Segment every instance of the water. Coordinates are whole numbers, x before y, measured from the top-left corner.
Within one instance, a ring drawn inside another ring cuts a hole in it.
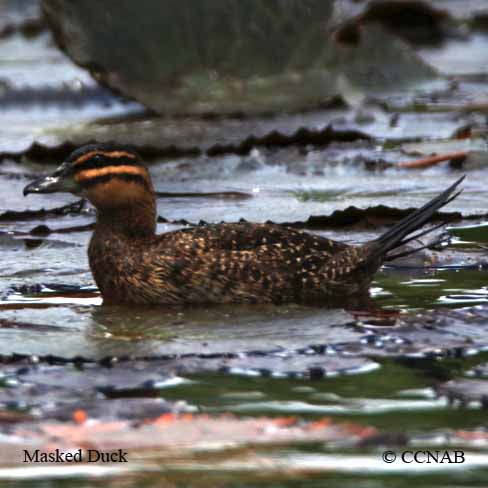
[[[120,363],[121,375],[106,378],[118,389],[136,399],[149,394],[197,408],[200,415],[233,414],[236,419],[296,417],[301,424],[327,419],[359,429],[377,429],[380,438],[362,446],[348,436],[341,442],[300,442],[230,449],[225,442],[215,450],[181,451],[175,458],[162,449],[132,449],[129,465],[46,466],[0,470],[0,480],[16,479],[16,486],[96,486],[103,482],[130,486],[160,486],[162,481],[175,486],[320,486],[326,485],[404,486],[412,480],[432,487],[452,483],[475,486],[486,474],[486,457],[479,445],[466,442],[461,433],[482,427],[486,415],[479,402],[471,402],[465,407],[453,406],[445,395],[437,396],[438,385],[459,377],[487,361],[488,329],[465,316],[438,327],[402,325],[402,317],[443,306],[454,311],[488,303],[487,272],[483,266],[484,254],[476,242],[455,241],[448,248],[387,267],[377,274],[371,288],[376,309],[370,317],[357,316],[357,310],[329,310],[299,306],[216,307],[189,309],[102,307],[100,295],[94,287],[86,258],[89,230],[62,231],[93,222],[94,214],[88,207],[80,212],[63,216],[47,215],[2,222],[2,236],[0,354],[33,354],[39,357],[82,358],[93,362],[109,356],[152,358],[184,353],[189,357],[163,364],[158,368],[171,376],[159,379],[151,393],[137,387],[156,372],[149,362],[133,380],[131,363]],[[330,179],[318,180],[268,163],[245,170],[223,158],[222,163],[229,170],[211,186],[208,172],[198,175],[196,160],[186,169],[197,172],[192,183],[172,179],[165,161],[152,166],[159,191],[243,191],[254,196],[248,199],[160,197],[159,212],[167,218],[214,221],[238,219],[292,221],[355,201],[362,208],[381,200],[403,208],[427,199],[432,193],[429,187],[399,177],[391,191],[386,191],[395,173],[360,178],[356,169],[342,170],[339,186]],[[464,449],[468,462],[466,466],[385,464],[381,457],[385,449],[400,450],[414,449]],[[31,380],[57,384],[58,391],[46,391],[35,401],[58,402],[70,397],[85,402],[84,395],[68,392],[95,389],[90,380],[105,377],[103,371],[70,376],[68,366],[61,366],[62,381],[45,372]],[[18,199],[21,187],[30,179],[29,174],[13,180],[11,197],[4,195],[5,210],[60,206],[72,200],[69,196],[56,196],[53,202]],[[350,228],[312,230],[351,243],[360,243],[377,236],[383,227],[365,224]],[[467,184],[466,196],[451,206],[469,214],[477,197],[477,179]],[[42,223],[55,231],[45,237],[31,235],[30,230]],[[438,170],[436,186],[445,186],[454,176]],[[160,233],[176,229],[178,224],[159,224]],[[448,359],[455,350],[466,351],[457,359]],[[3,388],[23,380],[14,376]],[[322,347],[326,354],[315,354]]]

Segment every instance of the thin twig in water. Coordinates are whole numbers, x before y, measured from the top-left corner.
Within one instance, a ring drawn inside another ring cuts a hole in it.
[[[467,151],[460,151],[456,152],[448,153],[438,155],[434,155],[412,161],[398,163],[398,167],[402,168],[413,169],[418,169],[433,166],[441,162],[460,159],[463,158],[463,159],[467,157],[468,153]]]
[[[248,199],[253,197],[253,195],[248,193],[241,192],[235,191],[224,191],[222,192],[160,192],[156,192],[157,198],[177,198],[175,197],[184,198],[218,198],[225,199],[223,198],[232,199]]]

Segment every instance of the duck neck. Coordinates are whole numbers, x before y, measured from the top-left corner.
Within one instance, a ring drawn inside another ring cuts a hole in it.
[[[156,210],[155,199],[146,199],[148,200],[134,202],[129,205],[110,208],[97,209],[97,220],[96,233],[107,232],[123,235],[129,239],[144,238],[148,238],[154,236],[156,231],[156,221],[157,215]]]

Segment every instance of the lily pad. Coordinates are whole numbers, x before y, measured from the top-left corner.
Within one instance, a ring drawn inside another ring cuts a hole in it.
[[[300,1],[269,1],[265,5],[259,1],[218,0],[210,3],[194,1],[147,2],[138,5],[128,1],[80,4],[62,0],[43,0],[43,10],[59,45],[76,63],[89,69],[99,81],[161,113],[246,113],[286,111],[315,107],[335,95],[355,92],[357,86],[368,91],[391,88],[434,77],[434,71],[421,61],[407,45],[374,26],[370,26],[357,47],[346,49],[335,46],[333,38],[327,38],[324,28],[330,18],[332,3],[314,0]]]
[[[465,226],[461,226],[447,227],[446,229],[449,233],[466,241],[488,242],[488,223],[480,223],[480,224]]]
[[[488,381],[473,379],[462,379],[460,380],[454,380],[444,384],[439,387],[439,393],[447,396],[452,401],[457,401],[463,405],[467,405],[472,402],[479,402],[484,408],[488,408]]]

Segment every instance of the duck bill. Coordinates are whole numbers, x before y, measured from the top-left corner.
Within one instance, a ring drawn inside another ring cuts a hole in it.
[[[44,194],[60,192],[65,192],[79,194],[81,190],[81,188],[75,181],[72,176],[69,163],[63,163],[55,172],[50,175],[41,177],[27,185],[23,190],[24,197],[31,193]]]

